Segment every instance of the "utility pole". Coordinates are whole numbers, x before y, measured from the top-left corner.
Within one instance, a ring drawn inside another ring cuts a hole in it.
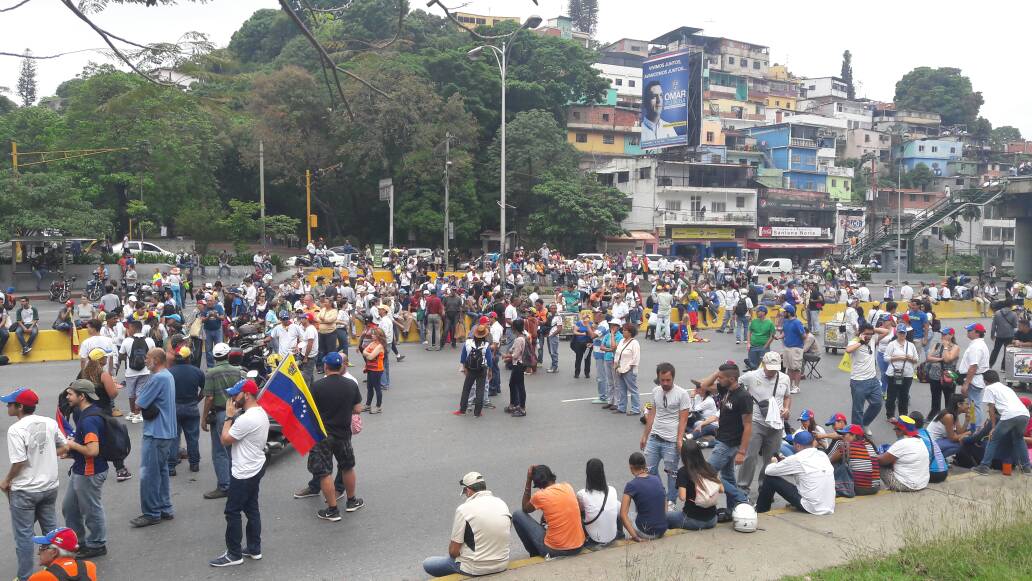
[[[259,140],[259,161],[260,197],[261,243],[264,248],[266,242],[265,208],[265,194],[264,171],[264,150],[263,141]]]
[[[388,202],[389,204],[389,249],[393,250],[395,246],[394,245],[394,191],[393,186],[390,189]]]
[[[305,180],[306,178],[306,218],[307,240],[308,244],[312,242],[311,227],[312,227],[311,220],[311,171],[306,168]]]
[[[901,268],[901,251],[902,247],[901,242],[902,218],[902,205],[901,178],[902,160],[900,160],[897,173],[897,259],[897,288],[900,288]]]
[[[17,146],[16,142],[12,141],[11,144],[11,152],[13,167],[13,172],[16,177],[18,174],[18,155]]]
[[[449,171],[451,163],[450,158],[450,132],[446,132],[445,148],[446,154],[444,192],[444,243],[443,247],[444,253],[444,263],[447,265],[449,258],[449,240],[451,232],[450,216],[449,211]]]

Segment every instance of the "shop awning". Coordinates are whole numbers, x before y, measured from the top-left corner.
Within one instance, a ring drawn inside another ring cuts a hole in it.
[[[649,242],[656,242],[657,238],[653,233],[646,231],[632,231],[634,230],[628,232],[626,236],[610,237],[606,237],[606,241],[617,242],[644,241]]]
[[[833,249],[834,245],[830,243],[804,242],[770,242],[748,241],[745,248],[752,249]]]

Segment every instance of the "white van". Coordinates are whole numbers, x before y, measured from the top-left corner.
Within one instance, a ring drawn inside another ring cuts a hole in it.
[[[793,265],[791,260],[786,258],[769,258],[761,261],[757,266],[755,272],[756,276],[765,275],[790,274],[793,272]]]

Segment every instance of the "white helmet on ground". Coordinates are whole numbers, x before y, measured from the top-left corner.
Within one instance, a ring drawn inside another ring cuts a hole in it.
[[[757,528],[757,514],[754,508],[750,505],[746,503],[740,503],[734,509],[732,513],[733,526],[736,531],[741,532],[755,532]]]

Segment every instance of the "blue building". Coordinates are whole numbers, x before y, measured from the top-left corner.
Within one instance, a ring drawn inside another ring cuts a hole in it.
[[[765,152],[766,164],[774,168],[784,170],[782,187],[786,188],[813,191],[827,191],[828,177],[827,167],[833,166],[835,151],[835,135],[824,128],[812,124],[785,122],[773,125],[761,126],[743,129],[747,134],[756,139],[757,148]]]
[[[919,164],[925,164],[936,176],[945,177],[953,177],[954,169],[949,162],[960,160],[963,154],[963,144],[957,141],[938,139],[921,139],[904,143],[896,147],[895,156],[906,172],[912,171]]]

